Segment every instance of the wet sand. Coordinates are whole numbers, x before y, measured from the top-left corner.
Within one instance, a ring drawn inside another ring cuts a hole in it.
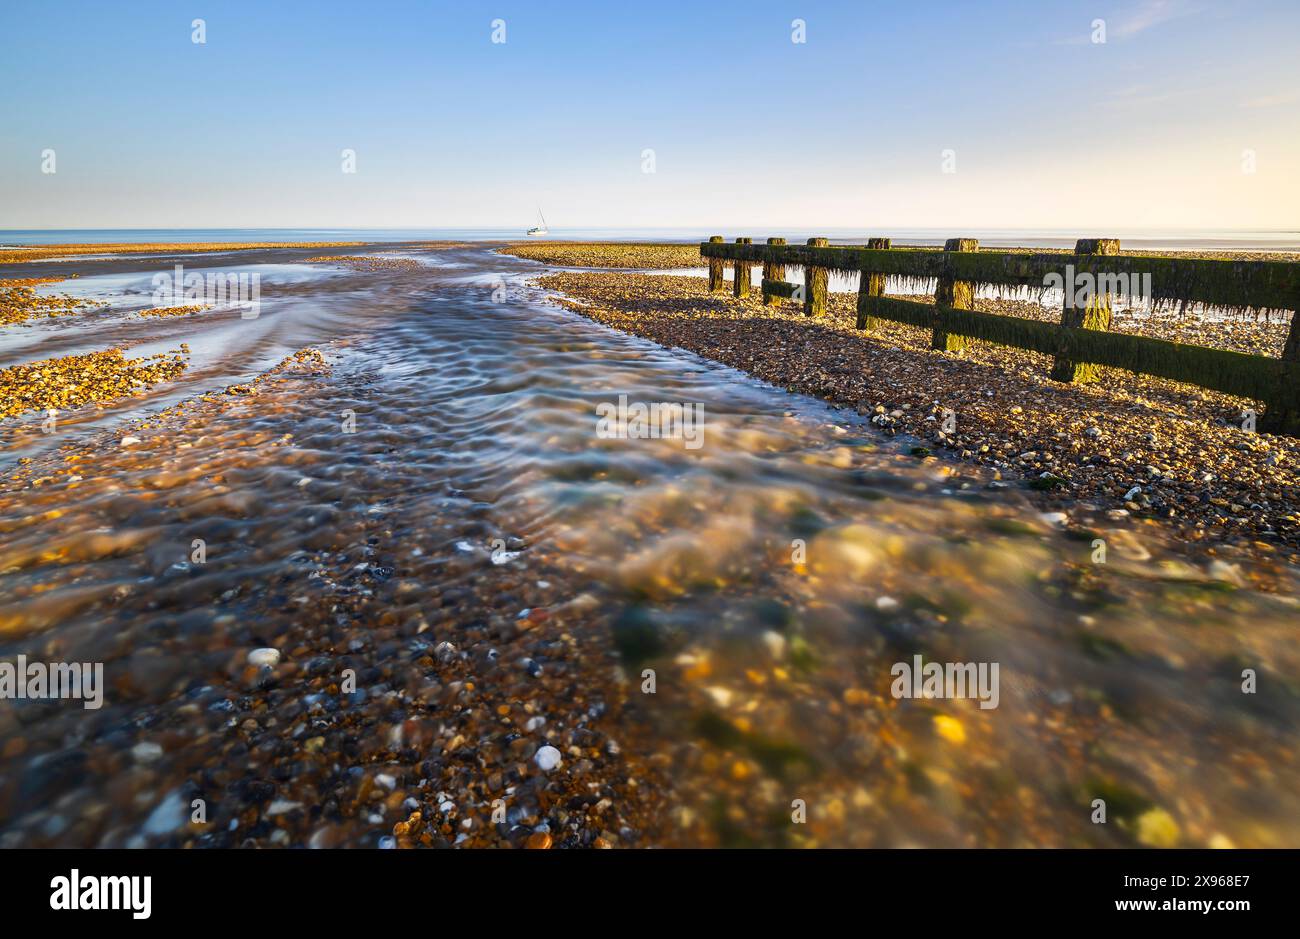
[[[207,253],[225,253],[257,249],[280,248],[294,249],[350,247],[365,244],[360,242],[159,242],[155,243],[90,243],[55,245],[36,245],[0,248],[0,264],[14,264],[99,256],[128,256],[165,254],[180,255]]]
[[[249,252],[237,260],[275,274],[260,319],[130,316],[148,302],[121,281],[94,336],[69,332],[78,316],[31,328],[61,347],[187,342],[199,360],[177,380],[45,436],[15,417],[1,424],[9,465],[0,486],[0,657],[104,663],[107,688],[99,711],[72,701],[0,701],[0,845],[618,847],[660,845],[916,846],[1296,845],[1298,830],[1296,570],[1273,559],[1232,558],[1232,572],[1185,550],[1165,524],[1097,515],[1111,555],[1098,565],[1091,545],[974,462],[918,460],[919,439],[883,433],[868,418],[562,310],[527,283],[538,266],[478,247],[404,251],[419,267],[305,263],[319,253]],[[706,445],[597,437],[595,407],[625,394],[637,401],[699,402],[707,415]],[[892,664],[927,660],[1000,662],[1000,704],[892,695]],[[1091,824],[1092,799],[1108,799],[1111,822]],[[1240,693],[1244,667],[1259,671],[1258,694]]]
[[[602,243],[538,241],[511,244],[501,249],[500,253],[535,261],[556,267],[644,269],[670,269],[707,266],[695,244],[642,243]]]

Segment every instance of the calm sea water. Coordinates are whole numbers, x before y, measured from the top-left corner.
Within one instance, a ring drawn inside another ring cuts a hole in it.
[[[828,237],[837,242],[860,242],[874,236],[889,236],[899,245],[935,245],[957,235],[978,238],[983,246],[1060,248],[1072,246],[1078,237],[1119,237],[1128,248],[1151,250],[1219,250],[1300,251],[1300,231],[1234,230],[1139,230],[967,229],[885,228],[863,229],[775,229],[768,231],[724,226],[712,229],[670,228],[552,228],[549,240],[702,241],[718,233],[730,238],[740,235],[762,238],[777,234],[796,241],[816,236]],[[68,243],[257,241],[264,242],[320,241],[513,240],[525,237],[523,228],[335,229],[112,229],[0,230],[0,246],[42,245]]]

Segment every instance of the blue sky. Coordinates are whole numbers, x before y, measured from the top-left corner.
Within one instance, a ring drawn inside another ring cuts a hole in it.
[[[809,227],[1300,228],[1300,5],[1293,0],[990,0],[978,3],[773,0],[690,2],[294,2],[2,0],[0,15],[0,228],[125,227],[513,227],[530,225],[539,203],[552,227]],[[343,149],[356,151],[356,173],[341,172]],[[206,23],[206,43],[192,43],[191,20]],[[42,173],[42,152],[54,149],[57,173]],[[806,22],[806,43],[791,42],[795,19]],[[491,42],[495,19],[506,21],[506,42]],[[1105,20],[1106,43],[1092,42],[1096,19]],[[954,151],[956,172],[944,173],[943,151]],[[654,173],[643,172],[646,149],[654,150]]]

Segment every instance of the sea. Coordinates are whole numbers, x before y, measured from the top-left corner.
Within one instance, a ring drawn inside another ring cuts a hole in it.
[[[1300,230],[1198,229],[1089,230],[1079,229],[935,229],[930,228],[814,229],[789,228],[758,230],[743,226],[718,225],[711,228],[553,228],[544,239],[553,241],[576,240],[698,242],[720,234],[728,240],[741,235],[759,240],[776,234],[795,242],[812,237],[827,237],[834,243],[859,243],[870,237],[892,237],[894,245],[938,246],[951,237],[974,237],[985,247],[1070,248],[1080,237],[1118,237],[1126,248],[1137,250],[1199,250],[1300,252]],[[525,228],[256,228],[0,230],[0,247],[80,243],[365,241],[369,242],[431,240],[488,241],[525,239]]]

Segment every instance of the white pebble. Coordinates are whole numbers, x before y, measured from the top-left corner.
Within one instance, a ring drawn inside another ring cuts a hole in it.
[[[121,446],[126,447],[132,446],[142,442],[140,438],[132,436],[128,436],[121,439]]]
[[[163,750],[161,746],[152,742],[140,742],[132,748],[132,755],[139,763],[151,763],[159,759],[163,754]]]
[[[1227,582],[1240,586],[1244,586],[1246,582],[1238,566],[1216,558],[1209,565],[1207,571],[1210,577],[1215,580]]]
[[[780,660],[784,657],[786,646],[786,640],[782,635],[772,630],[768,630],[763,633],[761,638],[768,651],[769,655],[774,659]]]
[[[704,689],[706,692],[720,708],[728,708],[733,698],[733,693],[730,689],[720,686],[715,686]]]
[[[560,751],[554,747],[548,745],[540,748],[535,755],[535,762],[543,771],[548,772],[554,769],[560,765],[562,758]]]
[[[247,658],[248,663],[257,666],[273,667],[278,664],[280,657],[280,651],[274,648],[259,648],[249,652]]]
[[[877,598],[876,603],[877,608],[882,611],[889,611],[899,608],[899,602],[894,598],[887,596],[882,596]]]

